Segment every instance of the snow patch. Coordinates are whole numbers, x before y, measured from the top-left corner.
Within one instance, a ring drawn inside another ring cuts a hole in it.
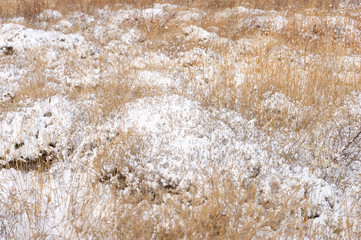
[[[3,161],[2,164],[12,160],[20,160],[25,161],[26,159],[33,160],[44,152],[50,154],[52,158],[60,157],[66,159],[69,154],[69,149],[74,148],[71,137],[73,135],[75,126],[81,126],[82,116],[77,106],[63,98],[56,96],[44,101],[35,102],[32,107],[28,107],[18,112],[11,112],[6,114],[1,122],[0,149],[0,157]]]
[[[55,10],[47,9],[38,15],[37,18],[40,21],[55,21],[59,20],[64,17],[63,16],[61,13]]]
[[[39,48],[50,48],[69,51],[75,49],[85,43],[85,40],[83,36],[79,34],[70,34],[66,35],[55,31],[46,31],[27,28],[21,25],[15,24],[3,24],[0,28],[0,46],[10,46],[14,49],[15,53],[20,55],[25,53],[27,51],[35,51]]]

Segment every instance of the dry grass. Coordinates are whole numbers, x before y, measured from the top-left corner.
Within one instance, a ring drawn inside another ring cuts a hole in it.
[[[78,1],[70,0],[9,0],[5,0],[0,3],[0,16],[7,18],[11,17],[20,16],[24,17],[29,20],[34,19],[34,17],[46,9],[55,9],[63,13],[75,11],[90,12],[95,9],[102,8],[100,7],[108,6],[111,8],[122,6],[129,4],[138,7],[146,8],[158,1],[154,0],[142,0],[138,1],[134,0],[76,0]]]
[[[78,1],[70,0],[3,0],[0,4],[0,16],[6,18],[18,16],[22,16],[30,20],[46,9],[55,9],[61,12],[78,11],[88,12],[101,7],[108,6],[112,8],[127,5],[131,5],[138,8],[146,8],[151,6],[155,3],[164,3],[164,1],[156,0],[76,0]],[[278,10],[287,8],[301,10],[308,8],[326,9],[327,10],[337,8],[338,4],[343,1],[338,0],[334,0],[326,2],[321,0],[311,0],[313,1],[305,0],[299,1],[295,5],[293,1],[287,0],[260,1],[230,0],[225,1],[219,0],[198,1],[188,0],[184,1],[176,0],[166,1],[167,2],[189,7],[203,8],[208,10],[211,9],[215,9],[230,8],[242,5],[246,5],[252,8],[267,9],[267,10],[271,9]]]
[[[157,50],[171,57],[181,50],[185,52],[197,48],[215,52],[219,58],[208,62],[206,58],[185,64],[178,70],[184,78],[183,88],[169,91],[156,87],[132,85],[132,74],[139,69],[118,58],[123,65],[115,67],[110,79],[101,85],[69,87],[66,93],[70,99],[85,98],[90,95],[95,96],[99,104],[89,107],[88,112],[93,115],[94,127],[125,104],[146,97],[168,94],[173,92],[198,101],[206,108],[224,108],[240,112],[249,119],[256,119],[259,126],[272,137],[273,132],[292,131],[302,134],[309,133],[318,124],[323,124],[331,119],[341,100],[351,92],[361,89],[361,71],[352,69],[352,77],[332,74],[343,70],[338,57],[360,52],[360,44],[353,34],[338,34],[324,23],[307,26],[299,25],[295,14],[316,7],[314,15],[322,19],[338,5],[340,1],[299,1],[295,4],[291,1],[274,0],[270,1],[248,1],[251,8],[288,10],[289,25],[283,31],[273,32],[254,26],[249,28],[235,25],[241,19],[230,17],[222,22],[211,17],[199,24],[203,29],[216,26],[218,35],[237,41],[245,38],[263,43],[251,50],[243,52],[236,48],[228,48],[220,42],[201,42],[179,38],[181,27],[171,21],[173,16],[154,21],[143,19],[128,23],[127,29],[137,27],[145,37],[140,44],[145,52]],[[263,199],[257,188],[258,180],[241,183],[227,177],[227,173],[215,173],[210,179],[211,190],[205,190],[203,186],[192,186],[187,191],[178,192],[165,188],[153,189],[140,182],[127,196],[120,193],[126,183],[122,171],[132,171],[127,154],[142,157],[142,136],[122,132],[99,151],[94,166],[100,176],[98,184],[89,185],[87,192],[78,212],[74,213],[72,221],[73,238],[127,239],[263,239],[261,232],[273,230],[272,238],[327,238],[330,234],[313,228],[311,217],[306,212],[311,204],[307,195],[301,204],[296,196],[301,189],[296,188],[291,192],[283,193],[277,189],[272,199]],[[106,5],[115,10],[129,4],[138,8],[145,8],[162,1],[146,0],[101,0],[63,1],[59,0],[25,1],[5,0],[0,2],[0,16],[7,18],[22,16],[30,22],[45,9],[55,9],[65,14],[75,11],[91,12]],[[42,75],[45,63],[38,57],[33,76],[27,76],[29,83],[18,90],[11,104],[2,107],[3,112],[10,111],[24,99],[45,99],[58,94],[56,89],[44,89],[48,82],[58,82],[54,79],[45,79]],[[32,207],[26,199],[18,199],[14,196],[13,203],[26,202],[23,208],[17,205],[7,206],[9,213],[26,213],[38,232],[34,231],[33,238],[53,238],[40,230],[40,206],[47,199],[38,199]],[[223,1],[219,0],[205,1],[174,1],[169,2],[181,5],[186,9],[190,7],[202,8],[211,15],[222,9],[245,5],[245,1],[235,0]],[[266,96],[282,92],[291,102],[312,110],[305,110],[300,107],[299,112],[289,108],[281,110],[270,109],[265,104]],[[113,202],[102,209],[106,214],[100,215],[96,223],[89,222],[88,217],[96,212],[101,199],[99,182],[110,185],[107,197]],[[234,80],[235,73],[241,69],[237,62],[241,59],[249,63],[240,88]],[[334,227],[334,233],[347,233],[348,239],[356,239],[361,236],[352,230],[352,225]],[[207,71],[211,63],[215,68],[216,74],[200,83],[196,79],[197,74]],[[36,184],[36,190],[42,189],[46,173],[38,172],[39,180]],[[0,234],[5,233],[7,238],[20,238],[2,229],[0,221]],[[119,169],[106,172],[102,171],[107,164]],[[106,56],[102,56],[97,63],[100,67],[106,64]],[[67,63],[70,71],[74,71],[71,54]],[[282,48],[286,48],[295,56],[283,55]],[[171,73],[173,66],[162,66],[163,70]],[[308,55],[318,55],[316,59],[307,60]],[[167,194],[173,195],[173,200],[165,200]],[[112,184],[109,180],[116,177],[118,181]],[[150,62],[146,68],[153,69]],[[355,222],[361,223],[360,216]],[[311,38],[302,33],[310,33]],[[283,154],[291,160],[291,155]],[[135,190],[140,184],[141,190]],[[295,144],[298,139],[291,139]],[[360,28],[359,21],[355,27]],[[168,221],[167,225],[160,224]]]

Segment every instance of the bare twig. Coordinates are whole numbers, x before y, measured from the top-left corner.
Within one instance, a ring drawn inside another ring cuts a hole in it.
[[[347,144],[341,152],[341,154],[356,140],[361,134],[361,128],[360,130],[356,136]],[[336,157],[332,160],[334,161],[338,158]]]

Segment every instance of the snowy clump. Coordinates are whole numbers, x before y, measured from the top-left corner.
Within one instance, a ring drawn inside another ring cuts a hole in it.
[[[255,47],[253,43],[250,41],[245,39],[241,39],[234,42],[236,43],[235,47],[235,51],[240,54],[246,54],[253,53],[255,51]]]
[[[345,100],[344,106],[346,106],[350,114],[351,114],[354,116],[356,116],[361,117],[361,95],[359,92],[353,91],[355,92],[351,92],[347,98]]]
[[[202,12],[184,11],[178,11],[174,20],[172,20],[176,23],[179,22],[186,23],[184,22],[189,22],[194,23],[201,20],[205,17],[206,13]]]
[[[169,185],[176,188],[179,184],[194,181],[199,178],[206,172],[212,172],[212,165],[216,164],[218,170],[232,166],[251,167],[257,158],[262,158],[265,154],[260,148],[260,146],[250,142],[245,142],[237,138],[234,131],[222,121],[215,118],[207,111],[202,108],[196,102],[188,100],[176,95],[171,96],[143,99],[128,105],[122,119],[124,130],[126,132],[131,130],[144,137],[143,162],[149,169],[148,176],[151,181],[160,181],[164,186]]]
[[[7,113],[2,119],[0,127],[1,134],[0,156],[3,164],[13,160],[19,160],[23,161],[36,159],[40,155],[45,152],[52,158],[67,158],[71,150],[76,146],[73,146],[72,137],[77,128],[79,131],[83,118],[80,109],[74,104],[61,97],[52,97],[51,100],[47,100],[35,102],[32,107],[28,107],[20,111]]]
[[[66,35],[58,32],[52,31],[46,31],[27,28],[21,25],[15,24],[5,24],[0,27],[0,46],[12,47],[17,54],[23,54],[27,51],[32,51],[39,48],[53,48],[67,50],[72,50],[78,47],[85,42],[84,37],[79,34],[72,34]]]
[[[163,9],[161,8],[147,8],[149,9],[145,9],[141,11],[141,16],[145,18],[146,19],[152,19],[161,17],[164,13]]]
[[[280,92],[277,92],[273,94],[269,91],[264,94],[265,99],[264,104],[264,106],[267,111],[276,112],[282,112],[297,113],[298,111],[298,107],[292,102],[290,100],[287,96]]]
[[[276,32],[278,32],[282,31],[286,26],[287,28],[288,20],[286,18],[279,15],[276,15],[270,19],[270,25],[272,30]]]
[[[308,208],[301,208],[299,214],[301,219],[314,219],[314,224],[319,228],[326,229],[333,226],[326,226],[332,221],[337,221],[341,216],[344,217],[346,209],[344,207],[345,201],[342,197],[342,191],[336,186],[327,182],[324,180],[317,177],[317,174],[307,167],[295,167],[291,170],[287,171],[287,167],[281,170],[278,174],[273,176],[276,180],[277,185],[279,184],[278,190],[283,194],[287,192],[288,193],[296,194],[297,201],[305,203]],[[266,185],[261,187],[262,197],[266,199],[270,197],[275,188],[271,189],[273,184],[267,185],[267,181],[261,182]],[[294,189],[298,186],[296,191]],[[264,187],[269,186],[270,188]]]
[[[251,18],[256,16],[263,15],[267,12],[263,11],[265,10],[247,8],[240,6],[241,7],[232,8],[228,8],[215,13],[215,19],[218,21],[222,21],[230,17],[231,16],[237,15],[242,16],[251,17]]]
[[[6,65],[0,65],[0,102],[3,101],[8,100],[9,97],[14,97],[14,92],[19,88],[21,79],[22,79],[26,71],[22,68],[20,68],[13,64],[8,64]]]
[[[173,85],[177,85],[177,81],[156,71],[139,71],[137,75],[137,80],[138,78],[139,85],[145,85],[154,86],[165,87],[169,87]]]
[[[140,56],[134,59],[132,63],[131,63],[135,68],[142,69],[149,67],[156,66],[166,66],[166,65],[170,66],[172,65],[174,61],[171,60],[170,57],[161,52],[158,52],[148,51],[146,52],[145,52]]]
[[[72,23],[64,19],[63,19],[59,21],[54,27],[55,30],[60,31],[68,31],[74,27]]]
[[[115,12],[102,9],[103,10],[98,10],[98,14],[101,19],[109,21],[112,24],[119,26],[125,21],[127,21],[134,18],[135,10],[128,10],[120,9],[116,11]]]
[[[55,21],[59,20],[64,17],[63,16],[61,13],[55,10],[47,9],[38,15],[37,18],[40,21]]]
[[[143,37],[140,31],[136,27],[129,29],[125,30],[118,26],[118,25],[110,23],[110,25],[109,23],[105,29],[105,27],[101,25],[97,25],[93,27],[88,29],[88,30],[92,35],[97,40],[104,45],[109,44],[113,41],[118,41],[118,45],[127,46],[134,45],[143,40]]]
[[[237,7],[231,10],[235,11],[238,14],[242,14],[259,15],[267,13],[264,10],[258,9],[245,8],[245,7],[244,7],[241,6]]]
[[[142,40],[142,36],[140,31],[136,28],[132,28],[127,32],[124,33],[120,38],[123,43],[127,45],[131,45],[136,43]]]
[[[156,3],[155,5],[154,3],[154,8],[162,9],[165,10],[165,9],[168,10],[174,10],[180,7],[178,5],[170,4],[166,3],[168,4],[162,4]]]
[[[187,40],[199,41],[200,42],[207,42],[217,38],[218,37],[216,33],[211,33],[199,27],[193,25],[183,28],[183,31],[186,36],[187,36]]]
[[[238,26],[243,27],[249,29],[253,29],[255,28],[259,30],[266,31],[270,31],[277,32],[281,31],[284,27],[286,27],[288,23],[287,19],[281,16],[277,15],[278,16],[260,16],[248,18],[238,24],[240,25]]]
[[[202,49],[198,47],[196,47],[188,51],[183,53],[183,52],[178,53],[178,57],[177,61],[183,66],[192,66],[197,67],[195,66],[200,65],[205,62],[218,59],[221,56],[215,52],[211,50],[207,49]],[[209,65],[209,68],[212,68],[214,66]],[[206,72],[206,74],[210,74],[208,73]],[[197,76],[200,77],[202,76]]]
[[[84,13],[80,12],[73,12],[67,16],[68,20],[74,25],[79,27],[80,29],[84,30],[88,29],[91,25],[95,23],[95,21],[96,21],[94,17]]]

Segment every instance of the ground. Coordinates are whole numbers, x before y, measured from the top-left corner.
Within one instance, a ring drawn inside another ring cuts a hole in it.
[[[331,8],[303,8],[258,9],[246,4],[218,7],[206,7],[156,3],[146,7],[123,4],[99,7],[91,11],[61,11],[46,9],[33,16],[2,17],[0,28],[0,239],[29,239],[34,238],[57,239],[150,239],[169,238],[271,239],[275,238],[336,239],[341,238],[356,239],[361,237],[361,55],[360,51],[361,23],[360,6],[350,1]]]

